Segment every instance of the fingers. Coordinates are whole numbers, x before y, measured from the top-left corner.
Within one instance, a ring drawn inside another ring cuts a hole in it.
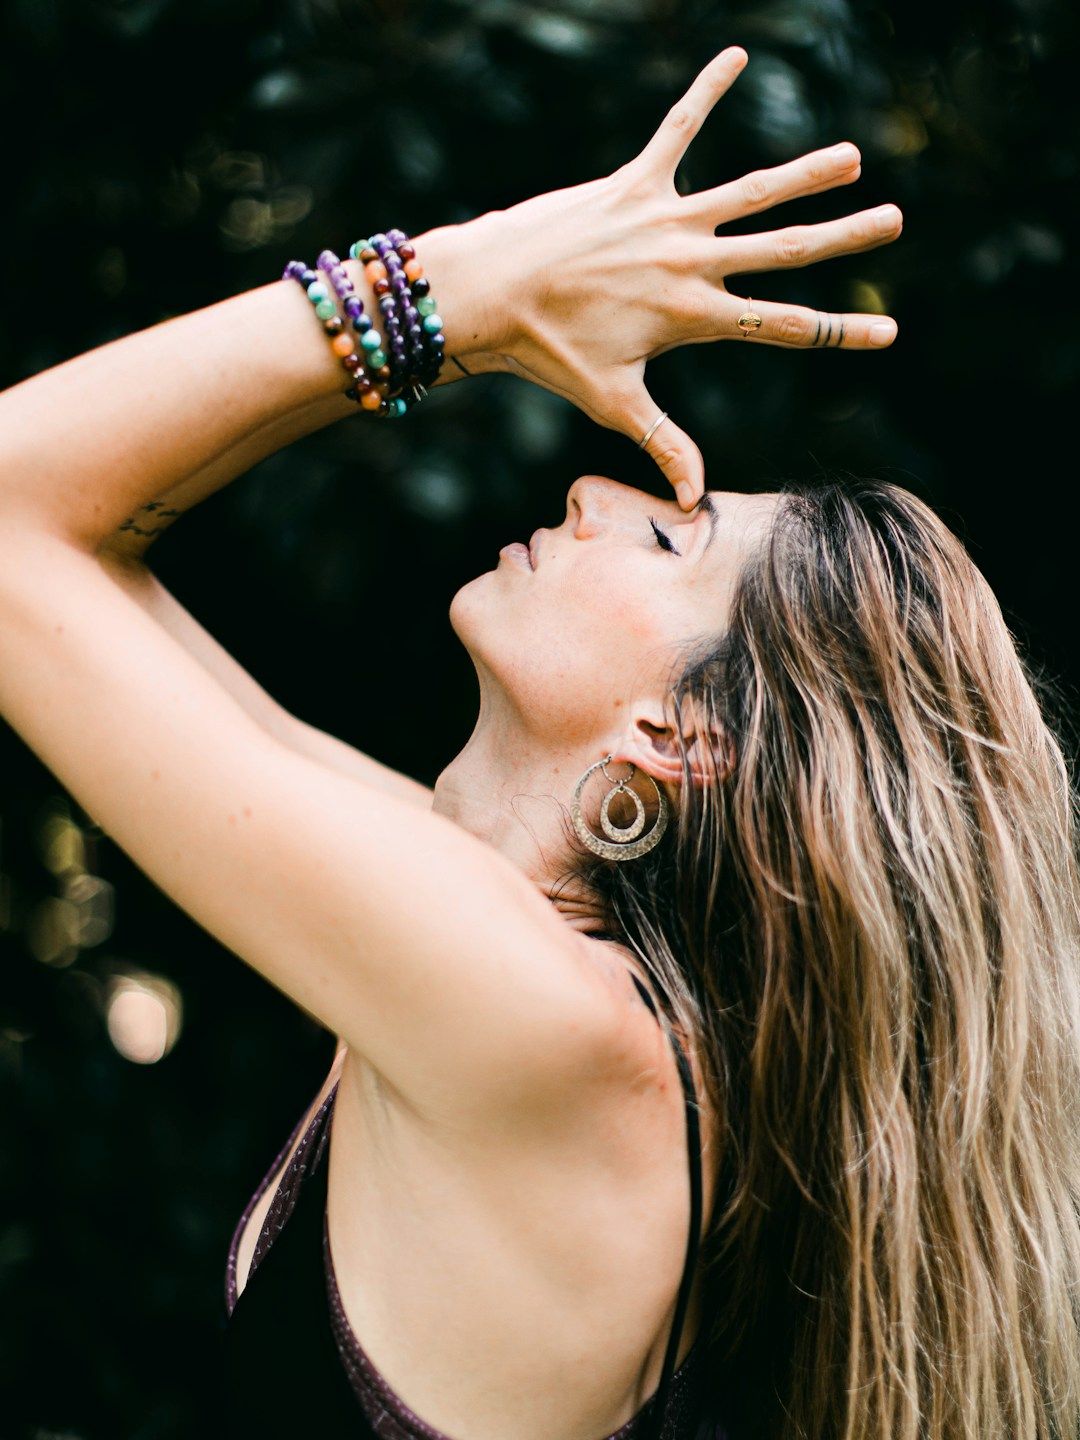
[[[783,303],[759,301],[741,301],[732,296],[725,296],[712,339],[745,337],[752,343],[764,343],[802,349],[826,348],[875,349],[889,345],[896,338],[897,326],[891,317],[875,314],[825,312]],[[752,329],[752,321],[740,329],[739,318],[755,315],[760,317],[761,325]]]
[[[631,164],[635,167],[649,170],[670,180],[687,149],[718,99],[726,92],[747,62],[748,57],[744,50],[736,46],[727,48],[706,65],[686,92],[669,111],[650,141]]]
[[[711,227],[766,209],[783,202],[851,183],[860,177],[861,157],[859,150],[848,141],[835,146],[819,150],[772,168],[752,172],[736,180],[684,197],[683,208],[709,223]]]
[[[799,267],[839,255],[858,253],[895,240],[902,228],[902,213],[892,204],[839,219],[812,225],[800,225],[754,235],[720,237],[716,242],[717,271],[725,276],[740,273]]]
[[[616,410],[610,413],[605,423],[629,436],[638,444],[651,431],[643,447],[659,467],[675,491],[680,506],[684,509],[691,509],[704,492],[704,462],[700,449],[687,433],[669,416],[654,425],[662,413],[661,408],[642,385],[623,399]]]

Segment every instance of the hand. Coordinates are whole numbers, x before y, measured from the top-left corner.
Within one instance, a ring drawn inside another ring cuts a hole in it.
[[[504,367],[570,400],[600,424],[639,441],[661,410],[643,383],[646,361],[676,346],[725,339],[795,348],[866,348],[888,346],[897,332],[893,320],[874,314],[826,314],[782,302],[752,301],[763,323],[747,338],[737,324],[748,303],[727,288],[731,275],[805,265],[821,259],[868,250],[898,237],[902,213],[893,204],[819,224],[791,226],[750,235],[716,237],[714,227],[791,199],[853,182],[860,174],[860,154],[853,144],[841,144],[693,195],[680,196],[673,183],[676,168],[716,101],[727,91],[747,62],[746,52],[736,46],[723,51],[703,69],[639,155],[608,177],[542,195],[480,219],[496,228],[495,250],[512,256],[513,282],[504,287],[499,350]],[[646,448],[675,489],[682,507],[692,508],[704,490],[704,463],[696,442],[669,417],[654,432]]]

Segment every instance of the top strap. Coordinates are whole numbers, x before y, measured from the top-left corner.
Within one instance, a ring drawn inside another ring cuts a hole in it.
[[[636,974],[631,970],[632,978],[643,999],[667,1034],[674,1048],[684,1095],[690,1174],[690,1222],[686,1254],[673,1323],[659,1384],[654,1396],[652,1434],[655,1440],[661,1437],[678,1348],[692,1287],[699,1244],[703,1199],[702,1167],[698,1105],[692,1069],[683,1047],[674,1032],[661,1016],[649,991]]]

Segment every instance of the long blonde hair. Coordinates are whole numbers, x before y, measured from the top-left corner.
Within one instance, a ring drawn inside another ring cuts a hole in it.
[[[608,926],[626,938],[695,1040],[721,1133],[717,1199],[704,1251],[711,1408],[739,1440],[1074,1440],[1080,1431],[1080,933],[1077,804],[1051,684],[1020,656],[996,599],[961,542],[922,500],[894,484],[873,480],[783,487],[775,522],[739,577],[725,634],[681,660],[669,693],[676,724],[691,700],[702,725],[718,720],[734,743],[735,770],[694,787],[684,754],[676,820],[651,854],[626,864],[597,859],[566,830],[577,876],[597,898]]]

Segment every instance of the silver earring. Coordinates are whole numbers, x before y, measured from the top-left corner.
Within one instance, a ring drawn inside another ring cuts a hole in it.
[[[660,841],[668,822],[668,805],[662,790],[650,776],[657,794],[659,808],[654,825],[648,834],[639,839],[645,823],[645,807],[639,796],[626,784],[634,775],[636,766],[630,761],[630,773],[625,779],[615,780],[608,774],[605,767],[613,758],[609,754],[585,770],[576,785],[571,806],[571,817],[576,833],[592,852],[605,858],[619,861],[637,858],[649,852]],[[600,826],[610,840],[602,840],[589,830],[582,815],[580,803],[583,790],[589,778],[597,769],[601,769],[605,777],[613,786],[602,802],[600,813]],[[620,828],[611,823],[608,812],[614,797],[620,793],[628,795],[634,803],[636,816],[629,826]]]

